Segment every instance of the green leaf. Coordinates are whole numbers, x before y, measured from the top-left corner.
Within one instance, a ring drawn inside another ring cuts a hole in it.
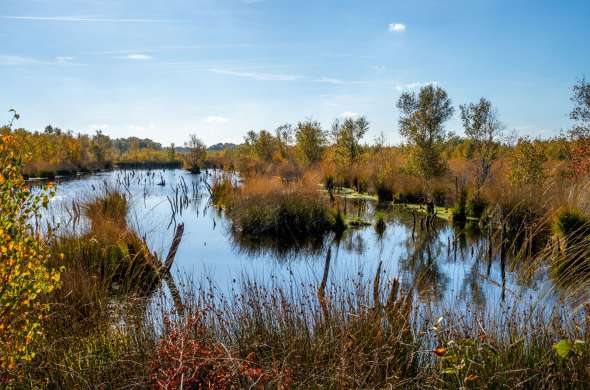
[[[560,358],[565,359],[572,353],[572,346],[568,340],[563,339],[557,343],[553,345],[553,348],[556,352]]]

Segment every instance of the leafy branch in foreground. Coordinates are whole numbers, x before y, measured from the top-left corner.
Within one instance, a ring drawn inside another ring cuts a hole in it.
[[[0,136],[0,383],[8,382],[22,362],[30,361],[35,355],[30,346],[35,339],[43,336],[41,323],[49,309],[49,305],[43,302],[42,297],[60,286],[60,272],[48,267],[50,256],[46,243],[35,230],[30,222],[39,214],[40,208],[46,208],[49,200],[53,193],[50,187],[38,192],[32,192],[26,185],[21,173],[22,163],[16,152],[18,145],[9,130]],[[18,118],[18,114],[12,111],[14,120]]]

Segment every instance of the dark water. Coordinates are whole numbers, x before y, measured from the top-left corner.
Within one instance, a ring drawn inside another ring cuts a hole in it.
[[[355,278],[365,278],[368,284],[372,279],[380,261],[383,269],[381,280],[397,277],[406,288],[415,288],[417,299],[439,308],[456,309],[472,308],[492,313],[512,308],[549,307],[561,306],[564,293],[552,285],[547,268],[540,266],[525,271],[508,260],[502,261],[494,245],[491,259],[488,254],[488,239],[476,234],[462,234],[445,221],[436,221],[436,229],[424,230],[417,227],[413,233],[413,216],[398,205],[382,211],[387,222],[385,231],[379,232],[372,226],[348,230],[339,241],[329,236],[314,244],[295,248],[286,248],[279,243],[262,245],[256,240],[237,242],[231,232],[229,220],[209,203],[209,195],[202,181],[211,181],[214,176],[222,173],[210,171],[196,176],[180,170],[162,171],[115,171],[63,182],[58,185],[56,198],[52,201],[50,215],[61,222],[63,229],[71,228],[73,222],[65,209],[74,201],[81,201],[101,192],[105,182],[124,191],[131,200],[130,221],[147,240],[151,248],[165,256],[173,236],[175,223],[185,223],[185,233],[172,270],[176,278],[188,277],[197,281],[209,278],[221,291],[229,291],[244,274],[263,283],[287,283],[292,279],[316,283],[321,279],[327,250],[332,247],[331,282],[345,285]],[[346,205],[348,213],[371,218],[374,214],[376,205],[369,201],[347,200]],[[172,210],[176,206],[176,214],[172,219]]]

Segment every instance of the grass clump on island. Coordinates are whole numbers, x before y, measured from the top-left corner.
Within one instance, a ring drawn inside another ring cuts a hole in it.
[[[569,285],[583,281],[587,281],[590,276],[590,219],[578,209],[564,207],[557,212],[553,220],[552,229],[554,240],[555,249],[552,260],[552,269],[554,278],[559,285]]]
[[[67,233],[56,237],[52,246],[55,253],[60,253],[80,267],[88,274],[108,284],[113,292],[118,289],[124,292],[135,291],[141,291],[153,284],[157,277],[158,264],[156,259],[138,233],[127,224],[127,216],[129,207],[127,198],[120,192],[105,187],[103,194],[84,203],[80,208],[88,223],[88,228],[82,232]]]
[[[255,177],[249,179],[240,187],[231,186],[226,179],[222,179],[212,186],[213,200],[219,205],[223,205],[232,221],[234,230],[244,236],[257,236],[269,238],[299,241],[327,233],[344,229],[344,225],[341,214],[330,207],[326,198],[310,184],[302,180],[292,183],[283,183],[280,179],[271,177]]]

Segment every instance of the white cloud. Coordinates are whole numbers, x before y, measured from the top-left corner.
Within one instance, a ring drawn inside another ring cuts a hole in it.
[[[56,57],[50,60],[28,57],[12,55],[0,55],[0,66],[15,66],[38,65],[48,65],[52,66],[69,65],[84,65],[82,64],[70,62],[75,58],[71,57]]]
[[[344,81],[338,79],[322,77],[323,78],[317,79],[314,81],[320,83],[333,84],[344,84]]]
[[[144,54],[132,53],[134,54],[130,54],[123,56],[115,57],[113,58],[119,59],[138,60],[148,60],[152,59],[152,56]]]
[[[354,112],[344,112],[339,115],[340,118],[357,118],[361,116],[361,114]]]
[[[429,85],[438,85],[438,81],[429,81],[427,82],[416,82],[405,84],[398,85],[394,88],[398,91],[401,91],[420,88]]]
[[[258,72],[247,72],[241,71],[213,68],[208,70],[214,73],[233,76],[240,77],[248,78],[256,80],[267,81],[292,81],[296,80],[300,78],[300,76],[285,74],[262,73]]]
[[[229,119],[225,117],[219,116],[209,116],[205,118],[205,122],[209,124],[223,124],[229,122]]]
[[[69,62],[70,61],[74,60],[74,57],[68,56],[57,56],[56,58],[55,56],[55,61],[60,64],[64,64]]]
[[[406,28],[406,26],[405,24],[397,23],[392,23],[388,25],[388,27],[389,31],[394,32],[405,32]]]
[[[14,20],[33,21],[65,22],[96,22],[119,23],[138,23],[161,22],[167,22],[167,20],[151,19],[108,18],[87,17],[69,16],[43,17],[33,16],[0,16],[0,19]]]

